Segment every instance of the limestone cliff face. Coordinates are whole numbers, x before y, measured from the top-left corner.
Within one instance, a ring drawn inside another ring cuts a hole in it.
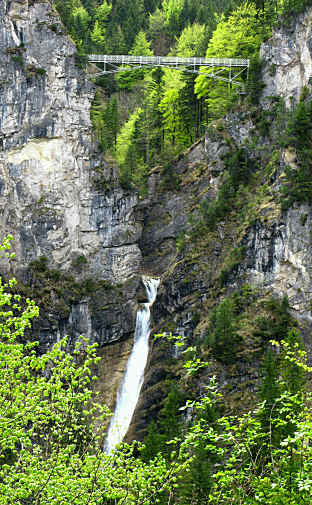
[[[135,195],[127,195],[115,185],[114,190],[100,195],[92,186],[92,171],[102,163],[101,158],[92,137],[90,118],[90,107],[94,91],[84,72],[77,67],[75,46],[65,34],[59,19],[50,2],[11,1],[3,0],[0,7],[0,97],[1,105],[0,128],[0,182],[1,236],[8,232],[14,234],[19,267],[24,267],[32,260],[40,256],[47,256],[51,265],[67,271],[71,269],[73,260],[83,254],[89,262],[83,274],[107,280],[113,283],[123,282],[137,271],[142,256],[136,243],[140,232],[140,223],[135,221],[133,208],[137,202]],[[107,168],[107,177],[114,178]]]
[[[250,280],[265,286],[271,286],[274,291],[281,296],[287,294],[294,313],[299,320],[306,321],[310,327],[312,320],[311,316],[310,295],[312,288],[312,269],[311,252],[312,248],[311,233],[311,226],[312,210],[310,205],[296,205],[286,213],[282,213],[271,222],[255,225],[252,229],[247,240],[249,255]],[[262,104],[266,104],[271,96],[278,96],[284,99],[288,107],[297,102],[305,86],[311,95],[312,59],[312,9],[309,8],[294,19],[291,24],[275,31],[272,37],[261,48],[261,56],[264,62],[263,77],[265,86],[262,98]],[[296,160],[293,153],[286,151],[283,155],[284,163],[296,168]]]
[[[271,224],[256,224],[251,230],[246,242],[248,249],[248,270],[250,281],[254,284],[270,288],[281,297],[287,295],[294,314],[298,319],[306,322],[310,328],[312,323],[310,296],[312,288],[312,261],[311,257],[312,247],[311,229],[312,223],[312,212],[310,206],[302,205],[291,209]]]
[[[312,75],[312,9],[310,8],[293,20],[291,25],[276,30],[273,36],[267,43],[263,44],[260,53],[265,63],[264,72],[264,81],[266,86],[264,92],[264,98],[263,103],[265,103],[265,97],[272,95],[282,96],[288,105],[291,103],[292,99],[297,100],[303,87],[307,85]]]
[[[10,266],[14,273],[22,276],[30,262],[43,256],[48,258],[48,268],[72,273],[75,282],[82,283],[86,279],[116,285],[134,277],[140,265],[141,253],[137,244],[141,231],[141,222],[135,218],[136,194],[125,194],[118,184],[113,170],[105,166],[93,137],[90,119],[90,108],[95,89],[77,63],[75,46],[65,33],[59,18],[50,1],[0,0],[0,237],[10,234],[14,236],[14,249],[17,254],[16,262]],[[91,296],[69,296],[62,315],[52,312],[60,300],[51,287],[50,300],[42,311],[39,331],[42,341],[47,345],[64,333],[76,335],[87,334],[102,344],[129,336],[133,331],[135,316],[135,289],[127,287],[126,292],[105,291],[104,286],[91,290]],[[106,192],[97,191],[92,184],[95,171],[100,165],[107,180]],[[32,293],[42,303],[44,287],[40,293],[36,283]],[[25,284],[31,284],[30,276],[26,273]]]

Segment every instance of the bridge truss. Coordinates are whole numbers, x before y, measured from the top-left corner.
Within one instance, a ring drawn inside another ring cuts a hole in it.
[[[164,67],[171,68],[191,73],[206,75],[207,77],[219,80],[236,85],[243,86],[243,83],[238,79],[244,72],[248,72],[249,66],[249,59],[213,58],[181,58],[168,56],[164,57],[160,56],[142,56],[120,55],[88,55],[88,62],[103,66],[103,68],[93,74],[92,77],[96,77],[145,67]]]

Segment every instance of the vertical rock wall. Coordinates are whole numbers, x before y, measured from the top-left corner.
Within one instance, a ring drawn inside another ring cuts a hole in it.
[[[26,266],[30,260],[43,255],[48,257],[50,264],[69,271],[73,260],[82,253],[87,259],[88,267],[84,270],[86,274],[115,283],[122,282],[136,273],[140,264],[141,256],[137,243],[140,232],[140,225],[134,218],[135,195],[126,195],[118,186],[110,169],[106,167],[106,178],[113,188],[102,195],[92,188],[92,171],[103,163],[93,139],[89,114],[94,91],[84,72],[77,66],[75,46],[65,34],[61,23],[50,2],[9,1],[3,0],[0,7],[0,102],[1,106],[0,123],[0,234],[12,233],[15,238],[15,246],[19,268]]]
[[[100,345],[128,337],[132,334],[135,324],[137,275],[141,262],[141,254],[138,243],[141,232],[141,222],[135,218],[137,195],[123,192],[118,183],[114,170],[104,164],[92,132],[90,109],[95,91],[94,87],[78,64],[75,45],[67,35],[51,1],[1,0],[0,5],[0,238],[10,233],[15,237],[13,247],[17,254],[16,261],[10,267],[31,289],[30,295],[41,304],[41,316],[35,330],[44,348],[66,333],[74,336],[85,334],[98,341]],[[106,179],[105,190],[96,189],[92,183],[95,171],[99,168]],[[29,263],[41,257],[47,257],[47,270],[39,266],[39,271],[27,272]],[[89,278],[92,282],[88,290],[80,288]],[[2,262],[1,271],[9,266]]]
[[[264,62],[264,79],[265,87],[263,97],[263,104],[266,96],[282,96],[289,106],[293,100],[298,99],[302,90],[309,82],[312,76],[312,9],[310,8],[295,18],[291,24],[287,26],[283,26],[274,32],[272,38],[262,45],[260,55]]]

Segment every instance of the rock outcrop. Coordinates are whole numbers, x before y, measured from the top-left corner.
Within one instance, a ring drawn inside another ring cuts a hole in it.
[[[264,105],[266,96],[282,96],[285,100],[288,106],[294,101],[298,99],[302,90],[309,82],[312,76],[312,10],[308,9],[303,13],[293,19],[292,23],[275,31],[273,36],[266,43],[262,45],[260,55],[264,62],[264,82],[265,86],[263,98]]]
[[[141,254],[138,244],[142,226],[135,214],[137,195],[122,191],[113,170],[104,164],[92,131],[90,108],[95,91],[85,72],[80,68],[75,46],[66,34],[51,1],[3,0],[0,6],[0,101],[1,105],[0,126],[0,236],[13,235],[16,260],[11,266],[13,273],[29,284],[28,264],[46,256],[48,268],[71,274],[74,282],[82,283],[89,279],[116,285],[135,278],[141,263]],[[136,306],[134,290],[127,287],[125,292],[106,291],[96,284],[90,296],[74,296],[64,309],[65,314],[53,315],[53,305],[57,306],[61,296],[53,295],[42,309],[39,330],[42,339],[47,345],[64,333],[76,335],[86,333],[102,344],[127,337],[133,332]],[[93,184],[95,172],[100,168],[107,180],[106,189],[101,192]],[[33,292],[33,296],[42,304],[39,293]],[[2,262],[2,269],[8,266]]]
[[[134,218],[134,208],[137,202],[136,194],[127,195],[117,186],[101,194],[92,187],[92,172],[103,163],[93,138],[90,117],[90,106],[95,90],[88,80],[85,72],[79,68],[75,46],[65,34],[61,23],[50,2],[5,1],[1,2],[0,23],[0,65],[1,69],[0,86],[1,113],[0,124],[0,182],[1,236],[8,232],[14,234],[19,268],[27,266],[30,261],[41,256],[47,256],[50,265],[67,271],[71,270],[72,264],[81,254],[87,258],[87,266],[84,270],[84,275],[106,280],[114,284],[125,281],[136,273],[140,264],[141,254],[137,244],[141,226]],[[114,178],[107,167],[106,176]]]

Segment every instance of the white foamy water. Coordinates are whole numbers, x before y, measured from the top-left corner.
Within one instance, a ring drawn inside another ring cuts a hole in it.
[[[104,449],[106,453],[110,453],[122,441],[128,430],[136,407],[143,381],[145,368],[148,356],[149,348],[150,322],[150,308],[155,301],[160,280],[154,279],[143,278],[143,282],[145,286],[147,295],[148,303],[143,303],[137,314],[134,342],[131,354],[129,358],[121,386],[118,390],[115,411],[110,423],[105,443]]]

